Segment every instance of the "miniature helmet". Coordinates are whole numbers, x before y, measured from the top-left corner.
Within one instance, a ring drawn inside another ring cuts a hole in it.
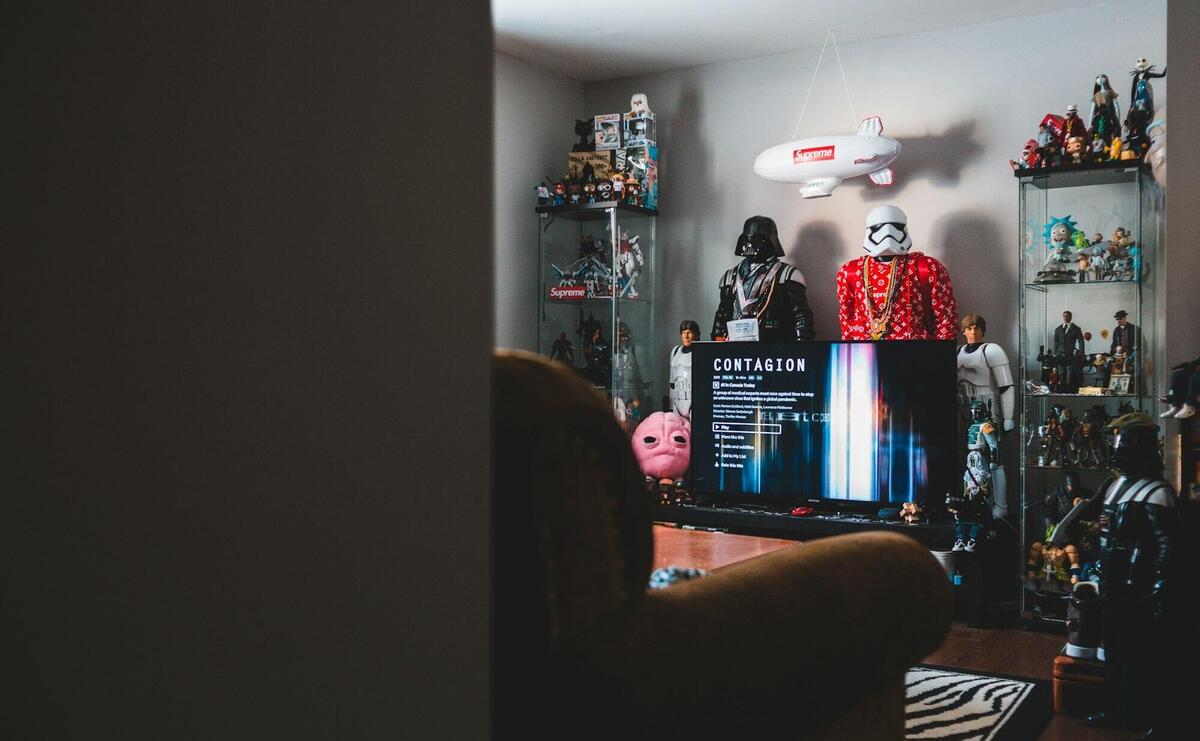
[[[874,257],[885,255],[898,255],[907,253],[912,246],[912,242],[907,230],[907,216],[900,208],[890,205],[874,208],[866,217],[866,227],[863,245],[864,249]]]
[[[743,233],[739,236],[735,249],[735,255],[743,257],[756,257],[764,259],[770,257],[782,257],[784,253],[778,237],[776,224],[771,218],[763,216],[752,216],[744,222]]]
[[[1143,412],[1131,412],[1123,415],[1112,421],[1109,426],[1115,434],[1112,463],[1115,468],[1128,475],[1161,472],[1163,468],[1158,442],[1159,432],[1158,427],[1150,416]]]
[[[698,337],[700,334],[700,329],[698,323],[694,320],[682,320],[679,326],[679,332],[681,333],[686,330],[690,330]]]
[[[986,404],[980,400],[976,400],[972,402],[970,411],[973,421],[984,421],[990,417],[990,412]]]

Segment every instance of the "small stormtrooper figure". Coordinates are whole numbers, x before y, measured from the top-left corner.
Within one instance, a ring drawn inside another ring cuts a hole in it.
[[[676,346],[671,350],[669,363],[670,371],[669,386],[672,411],[684,418],[690,419],[691,396],[691,355],[692,345],[700,336],[699,324],[693,320],[683,320],[679,326],[681,344]]]

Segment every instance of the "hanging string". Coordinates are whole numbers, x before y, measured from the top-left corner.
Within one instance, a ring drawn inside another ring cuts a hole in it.
[[[830,29],[829,33],[832,39],[844,87],[846,93],[852,116],[852,127],[857,128],[859,120],[855,112],[848,84],[840,55],[840,51],[836,40],[836,36],[834,31]]]
[[[821,65],[826,46],[828,45],[832,31],[828,32],[823,45],[807,92],[803,103],[801,112],[792,136],[793,140],[797,137],[800,124],[804,116],[811,93],[818,73]]]
[[[832,29],[827,32],[825,40],[821,49],[815,69],[803,102],[802,109],[792,135],[793,140],[797,137],[799,128],[804,116],[823,58],[826,48],[832,39],[844,87],[850,106],[852,117],[852,126],[857,129],[858,119],[855,113],[851,96],[843,65],[840,56],[840,51],[836,39],[835,33]]]

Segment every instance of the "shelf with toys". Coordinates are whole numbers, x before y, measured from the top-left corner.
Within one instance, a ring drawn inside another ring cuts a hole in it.
[[[1020,474],[1021,536],[1026,562],[1021,614],[1026,627],[1065,630],[1067,606],[1075,583],[1091,578],[1097,552],[1096,523],[1077,523],[1066,546],[1050,544],[1048,535],[1080,498],[1086,500],[1109,477],[1114,440],[1109,424],[1121,415],[1136,411],[1154,412],[1158,377],[1153,359],[1160,343],[1155,320],[1159,282],[1162,195],[1148,168],[1134,160],[1017,169],[1022,240],[1020,259],[1020,344],[1022,401]]]

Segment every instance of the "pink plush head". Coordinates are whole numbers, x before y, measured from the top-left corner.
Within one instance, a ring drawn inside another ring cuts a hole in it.
[[[680,479],[687,471],[690,459],[690,421],[674,412],[656,412],[641,422],[633,433],[632,446],[634,454],[642,470],[646,475],[659,479]]]

